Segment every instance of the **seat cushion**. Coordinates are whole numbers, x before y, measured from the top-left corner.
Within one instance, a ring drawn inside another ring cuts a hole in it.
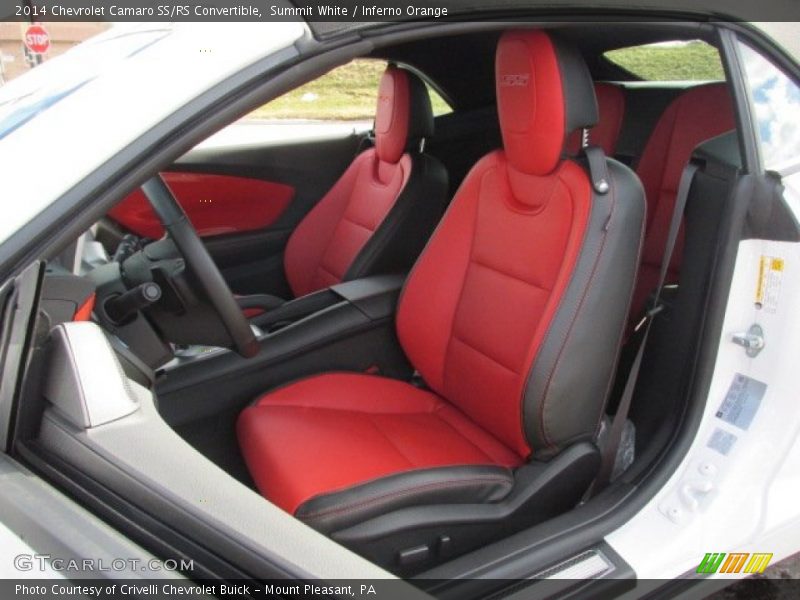
[[[464,465],[489,465],[512,467],[523,463],[521,458],[476,425],[461,412],[435,394],[396,380],[362,374],[330,373],[304,379],[263,395],[240,415],[237,426],[240,447],[258,489],[275,504],[293,515],[303,503],[319,495],[331,493],[394,474],[429,468]]]

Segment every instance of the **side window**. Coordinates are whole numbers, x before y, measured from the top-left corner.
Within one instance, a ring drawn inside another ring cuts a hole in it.
[[[800,164],[800,87],[760,53],[741,42],[739,48],[746,76],[762,161],[765,168],[780,172]]]
[[[718,50],[705,42],[698,40],[691,41],[670,41],[630,47],[608,51],[603,55],[607,60],[639,79],[647,81],[707,81],[724,80],[724,72]]]
[[[323,121],[371,121],[375,112],[379,80],[387,65],[385,61],[370,59],[356,59],[345,65],[336,68],[315,80],[300,87],[261,107],[248,116],[254,118],[287,119],[309,119]],[[428,86],[435,116],[451,112],[450,108],[441,96]]]

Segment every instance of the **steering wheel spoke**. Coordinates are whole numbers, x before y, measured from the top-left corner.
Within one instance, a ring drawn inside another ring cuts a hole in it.
[[[162,223],[169,237],[184,259],[187,266],[193,275],[192,280],[198,288],[199,296],[205,299],[213,310],[209,312],[218,319],[230,338],[231,348],[244,357],[251,357],[258,353],[259,345],[254,333],[223,277],[184,211],[160,176],[156,175],[141,186],[142,190]]]

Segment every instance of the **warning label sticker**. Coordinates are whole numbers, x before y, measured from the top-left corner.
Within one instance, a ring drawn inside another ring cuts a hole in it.
[[[716,415],[720,419],[738,428],[746,431],[752,422],[759,408],[767,387],[764,383],[741,374],[737,373],[734,378],[722,403]]]
[[[727,456],[732,448],[737,439],[735,435],[717,427],[713,432],[707,446],[723,455]]]
[[[784,272],[785,263],[784,258],[762,255],[759,261],[758,278],[755,297],[755,305],[757,309],[762,309],[767,312],[772,313],[776,312],[781,289]]]

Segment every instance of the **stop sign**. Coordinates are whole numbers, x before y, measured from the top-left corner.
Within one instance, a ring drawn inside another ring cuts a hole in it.
[[[24,42],[26,46],[32,53],[39,54],[44,54],[50,49],[50,41],[49,34],[43,26],[36,24],[29,26],[24,35]]]

